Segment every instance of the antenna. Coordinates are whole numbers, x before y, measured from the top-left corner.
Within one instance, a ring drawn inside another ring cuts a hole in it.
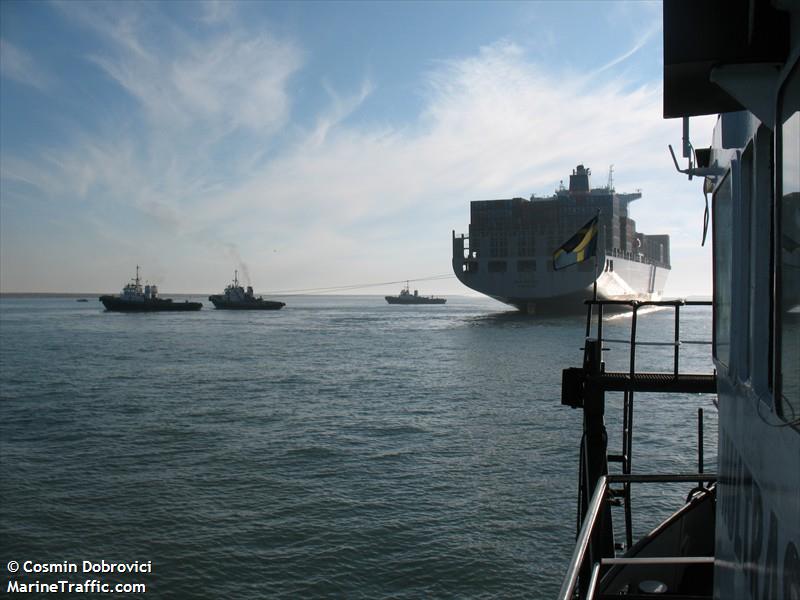
[[[235,270],[234,285],[234,287],[238,287],[238,270]]]
[[[612,163],[609,167],[609,172],[608,176],[607,189],[613,192],[614,188],[613,183],[613,178],[614,166]]]

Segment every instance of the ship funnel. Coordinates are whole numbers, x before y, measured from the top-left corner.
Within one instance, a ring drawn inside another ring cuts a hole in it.
[[[591,173],[590,169],[586,168],[581,164],[579,164],[570,176],[569,190],[571,193],[578,192],[584,192],[588,193],[590,190],[590,186],[589,177]]]

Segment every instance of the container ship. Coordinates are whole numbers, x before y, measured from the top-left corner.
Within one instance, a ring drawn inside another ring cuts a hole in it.
[[[595,281],[598,300],[657,300],[661,298],[670,269],[669,236],[644,234],[636,231],[635,222],[629,216],[629,203],[642,197],[641,192],[617,193],[614,188],[612,166],[606,187],[590,188],[591,169],[579,164],[570,175],[568,189],[561,184],[552,196],[473,201],[468,235],[452,233],[453,250],[452,263],[456,277],[466,286],[530,314],[583,311],[583,302],[594,293]],[[596,256],[564,269],[554,269],[553,254],[589,221],[597,217]]]

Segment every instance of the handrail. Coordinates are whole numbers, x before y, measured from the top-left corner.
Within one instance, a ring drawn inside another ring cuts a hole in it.
[[[644,559],[617,559],[614,543],[614,528],[610,519],[598,518],[601,514],[610,516],[611,498],[622,498],[625,514],[625,549],[632,549],[631,487],[632,483],[691,483],[697,486],[692,492],[706,489],[703,483],[716,481],[716,475],[703,473],[702,452],[702,422],[698,426],[698,473],[648,474],[632,474],[634,393],[639,391],[711,393],[715,390],[715,374],[684,373],[680,369],[680,347],[685,344],[707,345],[712,342],[697,339],[681,340],[680,321],[680,307],[711,306],[711,301],[678,299],[666,300],[600,300],[596,298],[584,301],[587,307],[586,336],[583,368],[564,369],[563,404],[584,409],[584,433],[582,438],[579,484],[578,519],[580,525],[575,547],[558,596],[558,600],[572,600],[578,596],[584,600],[592,599],[601,585],[602,568],[615,564],[628,564],[616,561],[631,560],[640,565]],[[672,308],[674,312],[674,338],[668,342],[637,340],[637,317],[642,307],[659,307]],[[624,392],[622,450],[621,454],[609,454],[603,419],[605,393],[611,391]],[[636,372],[636,346],[653,346],[672,347],[671,368],[668,373]],[[613,305],[630,308],[631,318],[630,340],[603,338],[603,308]],[[606,343],[629,344],[629,368],[620,372],[609,372],[605,370],[601,354]],[[657,557],[655,563],[667,561],[678,563],[706,562],[714,559],[706,557]],[[621,463],[622,475],[608,474],[608,464],[613,461]],[[591,444],[592,452],[602,455],[590,462],[584,451],[584,443]],[[597,319],[596,337],[590,337],[594,318]],[[611,484],[622,484],[620,490]],[[584,469],[591,469],[591,474],[585,474]],[[594,486],[590,500],[590,486]]]
[[[573,555],[568,566],[567,573],[557,596],[558,600],[571,600],[573,596],[578,577],[579,571],[584,561],[590,538],[598,515],[604,501],[607,488],[607,476],[601,476],[598,482],[589,505],[578,537]]]
[[[590,502],[579,534],[576,543],[574,551],[557,598],[559,600],[573,600],[575,588],[580,570],[585,560],[589,542],[594,531],[597,520],[605,501],[609,483],[663,483],[686,482],[704,482],[711,483],[716,481],[716,475],[708,473],[686,473],[672,474],[658,473],[656,474],[633,474],[605,475],[600,477],[596,486]],[[624,559],[607,557],[598,562],[609,560],[619,561]],[[696,557],[685,557],[688,563],[693,562]],[[593,574],[594,586],[597,583]]]
[[[587,598],[594,598],[596,592],[597,586],[599,582],[600,576],[601,563],[599,562],[593,566],[591,574],[590,581],[589,585],[587,589]]]
[[[680,483],[701,481],[707,483],[715,483],[718,477],[713,473],[678,473],[674,474],[662,473],[656,473],[654,474],[617,474],[605,476],[607,483]]]
[[[665,342],[645,341],[641,341],[637,340],[635,345],[652,346],[679,346],[684,343],[691,343],[689,342],[680,341],[676,342]],[[612,343],[631,344],[630,340],[617,339],[609,338],[603,338],[602,341],[604,343]],[[697,343],[710,344],[711,342],[699,341],[701,342],[694,342]]]
[[[715,559],[713,556],[674,556],[664,557],[658,556],[656,557],[632,557],[610,558],[602,558],[599,564],[604,565],[665,565],[698,564],[713,564]]]
[[[704,305],[712,306],[712,300],[689,300],[681,298],[676,298],[669,300],[642,300],[632,299],[628,300],[622,299],[615,300],[611,299],[588,299],[584,300],[584,304],[601,305],[599,304],[610,305],[617,305],[640,306],[648,305],[661,306],[695,306]]]

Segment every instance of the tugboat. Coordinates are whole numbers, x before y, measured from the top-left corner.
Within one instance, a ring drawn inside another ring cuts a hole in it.
[[[103,304],[108,311],[125,312],[183,311],[196,311],[202,309],[202,304],[198,302],[175,302],[171,299],[158,297],[158,290],[156,285],[147,284],[142,286],[139,274],[139,268],[137,264],[135,278],[124,287],[120,295],[104,295],[99,297],[99,301]]]
[[[405,305],[416,304],[445,304],[447,299],[433,296],[421,296],[418,294],[418,290],[414,290],[413,295],[409,290],[408,280],[405,286],[397,296],[385,296],[386,301],[390,304],[401,304]]]
[[[238,271],[235,271],[235,275],[233,283],[227,286],[222,294],[210,295],[209,299],[217,309],[246,310],[278,310],[283,307],[285,303],[277,301],[266,300],[261,297],[255,297],[252,286],[247,286],[246,290],[239,284],[238,277]]]

